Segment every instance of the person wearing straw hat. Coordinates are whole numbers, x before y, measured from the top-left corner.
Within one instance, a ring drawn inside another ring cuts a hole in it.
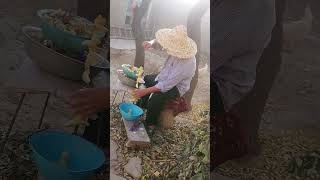
[[[144,78],[146,88],[134,90],[133,94],[140,99],[137,104],[139,106],[147,109],[145,124],[148,132],[151,136],[153,134],[161,111],[168,100],[172,100],[185,94],[189,90],[191,81],[195,73],[196,67],[196,60],[195,56],[197,52],[197,44],[187,35],[186,26],[180,25],[170,29],[161,29],[156,32],[154,40],[142,43],[145,49],[154,48],[159,48],[167,53],[168,57],[160,73],[156,75],[146,75]]]

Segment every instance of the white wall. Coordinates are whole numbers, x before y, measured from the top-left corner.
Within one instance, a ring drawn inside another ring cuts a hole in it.
[[[210,52],[210,9],[208,9],[208,10],[204,16],[203,15],[202,21],[202,25],[201,29],[202,33],[201,42],[202,42],[201,47],[202,48],[204,52],[208,53],[209,56]]]
[[[151,8],[150,11],[151,11],[149,20],[156,22],[156,29],[165,28],[171,28],[177,25],[181,24],[186,25],[189,12],[194,4],[191,0],[152,0]],[[110,26],[125,26],[125,20],[126,12],[128,4],[128,0],[110,0]],[[202,22],[202,39],[201,49],[205,52],[210,53],[210,10],[208,10],[204,16]]]
[[[113,26],[124,26],[125,22],[126,13],[128,4],[128,0],[110,0],[110,25]]]
[[[186,26],[187,24],[187,19],[190,11],[194,4],[195,3],[190,3],[190,0],[153,0],[152,2],[151,13],[156,23],[156,29],[165,28],[171,28],[177,25],[182,24]],[[207,53],[210,53],[210,9],[208,9],[206,13],[202,19],[202,27],[201,50]],[[188,1],[189,3],[185,2]]]

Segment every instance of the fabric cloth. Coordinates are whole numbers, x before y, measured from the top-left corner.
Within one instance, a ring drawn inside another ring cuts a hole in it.
[[[182,97],[177,97],[176,99],[170,100],[165,104],[164,109],[174,110],[173,111],[173,113],[174,117],[178,115],[180,113],[184,112],[188,110],[188,108],[186,100]]]
[[[271,33],[275,23],[275,11],[274,0],[262,0],[258,1],[254,0],[248,0],[236,1],[227,0],[223,1],[219,1],[213,5],[211,16],[212,21],[211,36],[212,51],[211,56],[211,75],[218,86],[221,93],[226,112],[227,111],[250,91],[255,82],[256,72],[256,67],[259,60],[264,49],[268,44],[271,38]]]
[[[264,51],[260,60],[257,66],[257,70],[256,81],[254,86],[250,92],[239,102],[233,107],[232,112],[236,114],[241,120],[240,127],[245,134],[244,134],[246,146],[248,147],[248,153],[253,154],[259,153],[258,135],[260,124],[264,110],[269,94],[279,72],[280,72],[282,60],[282,34],[283,14],[285,10],[285,0],[277,0],[276,5],[277,21],[272,33],[272,38],[270,43]]]
[[[171,89],[165,92],[159,92],[147,95],[141,98],[137,103],[137,105],[143,108],[147,108],[146,119],[145,124],[148,126],[153,125],[157,125],[160,114],[163,109],[165,105],[169,100],[173,100],[178,97],[180,97],[180,95],[177,87],[172,87]],[[156,79],[157,75],[146,75],[144,78],[146,88],[154,86],[158,83],[155,79]]]
[[[109,131],[106,130],[109,129],[109,123],[107,123],[106,119],[110,117],[110,109],[102,111],[98,113],[97,112],[98,118],[96,119],[89,119],[89,126],[86,126],[83,134],[82,137],[87,140],[101,147],[109,147],[108,141],[107,140],[110,136]],[[99,135],[99,139],[98,141],[98,137]]]
[[[210,96],[210,102],[212,102],[211,104],[213,116],[223,115],[225,112],[223,103],[222,99],[221,94],[219,91],[219,89],[217,83],[213,81],[214,82],[210,82],[212,83],[211,90],[212,94]]]
[[[210,129],[210,136],[214,138],[210,138],[211,151],[210,160],[210,165],[211,171],[216,167],[227,160],[235,158],[240,157],[245,154],[246,154],[247,150],[244,141],[243,133],[241,133],[241,129],[239,128],[240,122],[239,118],[233,114],[229,112],[225,112],[222,100],[217,84],[214,82],[212,82],[212,92],[211,99],[212,113],[210,117],[211,118]]]
[[[221,164],[229,160],[240,157],[246,154],[247,150],[244,141],[244,135],[239,127],[241,123],[240,119],[232,113],[227,112],[221,115],[212,116],[209,118],[213,119],[210,125],[210,140],[210,169],[211,171]]]
[[[182,60],[178,58],[173,56],[169,56],[164,65],[161,71],[155,79],[158,83],[154,86],[160,89],[162,93],[164,93],[170,90],[175,87],[179,90],[180,96],[183,96],[190,88],[190,84],[193,77],[195,73],[196,67],[196,61],[195,57],[188,59],[186,59]]]

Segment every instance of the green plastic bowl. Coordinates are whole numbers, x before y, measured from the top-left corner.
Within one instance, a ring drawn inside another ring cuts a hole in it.
[[[62,49],[67,51],[68,52],[72,52],[77,53],[82,51],[86,49],[86,46],[82,44],[84,40],[89,40],[91,39],[87,38],[71,34],[71,33],[61,30],[47,23],[45,19],[45,15],[49,12],[52,12],[57,10],[47,9],[42,9],[37,12],[37,13],[40,18],[42,22],[41,24],[42,32],[44,36],[45,39],[51,40],[58,49]],[[88,23],[93,25],[93,23],[86,19],[82,18],[80,19],[82,19]]]

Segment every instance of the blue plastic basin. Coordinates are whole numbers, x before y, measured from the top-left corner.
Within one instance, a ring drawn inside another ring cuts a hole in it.
[[[132,103],[121,103],[119,106],[120,112],[122,116],[125,120],[132,121],[136,120],[138,118],[143,114],[143,110],[138,106]],[[129,114],[128,113],[130,109],[132,110],[131,113],[131,115]]]
[[[32,151],[32,156],[39,170],[41,175],[45,177],[48,180],[56,180],[60,179],[67,180],[84,180],[97,169],[102,166],[105,161],[105,157],[103,152],[100,149],[90,142],[78,136],[73,135],[65,132],[59,131],[47,130],[45,131],[39,132],[32,135],[29,139],[29,143],[31,147]],[[68,152],[70,156],[68,163],[68,168],[64,168],[57,164],[62,152]]]

